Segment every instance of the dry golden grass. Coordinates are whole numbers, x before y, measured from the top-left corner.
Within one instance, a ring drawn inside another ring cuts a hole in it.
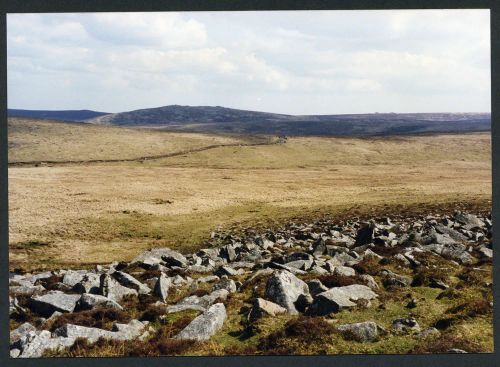
[[[235,137],[188,133],[171,133],[141,129],[123,128],[77,123],[68,123],[46,120],[40,120],[17,118],[9,118],[8,122],[9,142],[9,162],[52,161],[67,161],[127,159],[165,154],[205,147],[210,145],[229,144],[244,142],[248,139]]]
[[[336,213],[348,210],[366,211],[373,207],[387,208],[398,206],[455,203],[477,203],[488,205],[491,199],[491,150],[489,133],[361,139],[337,138],[291,138],[287,144],[252,147],[225,147],[142,163],[138,162],[48,167],[10,167],[9,174],[11,268],[74,266],[130,259],[146,247],[168,246],[191,252],[215,227],[273,222],[318,211]],[[43,245],[31,246],[29,241],[39,241]],[[134,131],[140,136],[154,133]],[[96,143],[87,141],[90,147]]]

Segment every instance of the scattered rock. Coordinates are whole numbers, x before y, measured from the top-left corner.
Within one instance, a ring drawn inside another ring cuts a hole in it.
[[[98,295],[83,293],[77,303],[76,309],[81,310],[88,310],[92,309],[96,307],[113,308],[121,310],[124,308],[113,300],[108,298],[101,295]]]
[[[416,319],[414,318],[401,318],[393,321],[392,326],[394,330],[401,332],[401,331],[406,332],[416,332],[420,331],[420,327]]]
[[[344,338],[349,339],[353,339],[359,342],[376,341],[382,336],[387,334],[386,330],[374,322],[370,321],[365,322],[346,324],[337,326],[337,329],[342,332]]]
[[[159,297],[162,302],[165,302],[168,295],[169,288],[171,287],[172,283],[170,279],[171,278],[166,277],[164,273],[161,273],[157,280],[153,291],[155,296]]]
[[[45,316],[50,316],[53,312],[57,311],[62,312],[73,312],[75,308],[77,302],[81,296],[74,294],[66,294],[60,291],[50,291],[44,295],[36,296],[32,296],[30,303],[30,308],[36,313]]]
[[[120,302],[123,297],[132,295],[136,296],[139,294],[136,290],[123,286],[117,281],[108,274],[105,273],[100,276],[100,283],[99,294],[104,296],[115,301],[116,302]]]
[[[268,281],[266,286],[265,297],[287,309],[289,313],[294,314],[298,313],[296,306],[297,301],[301,298],[301,296],[307,300],[311,298],[307,284],[288,271],[278,271],[280,270],[274,272],[272,276]]]
[[[374,299],[378,296],[370,288],[364,285],[354,284],[356,285],[352,285],[341,287],[336,287],[322,293],[318,294],[315,298],[313,303],[308,311],[311,314],[321,316],[327,315],[334,312],[337,312],[345,308],[355,307],[357,303],[353,302],[363,299],[368,301]]]
[[[218,303],[213,305],[201,315],[197,316],[188,326],[175,336],[175,339],[186,339],[203,341],[207,340],[221,328],[226,318],[226,310],[224,304]]]
[[[286,311],[288,310],[275,303],[265,300],[261,298],[255,298],[253,304],[253,306],[250,311],[248,318],[250,322],[252,322],[260,318],[265,315],[274,316],[288,312]]]

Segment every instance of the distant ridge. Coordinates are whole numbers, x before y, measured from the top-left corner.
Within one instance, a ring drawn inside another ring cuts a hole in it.
[[[132,127],[146,127],[172,131],[236,134],[304,135],[329,136],[369,136],[473,132],[491,131],[491,113],[384,113],[329,115],[291,115],[235,109],[217,106],[190,106],[170,105],[165,107],[152,108],[116,113],[108,113],[84,110],[80,111],[45,111],[9,110],[9,116],[14,116],[74,121],[83,121],[96,124]]]
[[[46,110],[35,110],[13,109],[8,109],[8,117],[22,117],[26,118],[47,119],[69,121],[84,121],[108,114],[108,113],[89,110],[56,110],[52,111]]]

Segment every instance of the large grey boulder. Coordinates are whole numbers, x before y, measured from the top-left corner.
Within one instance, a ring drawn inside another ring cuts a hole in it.
[[[462,242],[467,240],[467,237],[461,233],[457,231],[452,228],[442,225],[437,225],[433,228],[435,228],[436,232],[447,235],[452,239],[458,242]]]
[[[73,285],[72,290],[79,293],[91,293],[96,294],[99,292],[100,280],[100,275],[95,273],[88,273],[83,275],[79,281]]]
[[[313,303],[309,308],[308,313],[321,316],[329,314],[333,312],[337,312],[345,308],[355,307],[356,303],[353,301],[364,300],[369,301],[379,296],[368,287],[364,285],[355,284],[342,287],[335,287],[325,292],[318,294],[315,298]]]
[[[151,289],[146,285],[142,283],[135,278],[131,275],[127,273],[120,271],[115,271],[112,275],[120,284],[126,287],[134,289],[140,294],[147,294],[151,293]]]
[[[10,342],[11,346],[17,342],[24,336],[28,334],[29,332],[33,332],[37,329],[31,324],[27,322],[26,322],[24,323],[14,330],[10,332]]]
[[[387,334],[386,330],[374,322],[370,321],[355,323],[341,325],[337,326],[337,330],[341,331],[346,339],[353,339],[360,342],[376,341],[382,336]]]
[[[207,340],[219,330],[221,329],[226,318],[226,310],[224,304],[218,303],[213,305],[201,315],[197,316],[191,323],[178,334],[175,337],[175,339],[183,339],[203,341]]]
[[[14,295],[31,295],[40,294],[46,290],[42,285],[23,285],[19,286],[13,286],[9,287],[9,293],[13,294]]]
[[[225,258],[228,262],[232,262],[236,259],[237,255],[237,254],[234,247],[232,245],[229,245],[222,247],[220,253],[221,257]]]
[[[492,259],[493,257],[493,250],[488,248],[484,246],[482,246],[477,249],[477,250],[479,254],[480,258],[487,259]]]
[[[477,227],[481,228],[485,226],[485,223],[476,216],[472,214],[468,214],[460,212],[456,212],[458,213],[455,213],[455,220],[461,224],[464,229],[469,230],[470,230]]]
[[[319,294],[328,290],[328,288],[327,287],[323,285],[321,281],[317,279],[314,279],[306,283],[308,284],[309,292],[314,298],[317,294]]]
[[[237,291],[237,287],[235,282],[233,281],[235,280],[230,279],[226,276],[222,276],[220,281],[213,287],[213,291],[224,289],[228,291],[230,293],[234,293]]]
[[[70,287],[72,287],[76,284],[82,280],[84,274],[81,271],[67,270],[64,275],[62,281],[62,283]]]
[[[145,324],[137,320],[132,320],[127,324],[114,324],[112,331],[105,330],[101,329],[70,324],[68,324],[58,329],[54,332],[54,336],[72,339],[80,338],[84,338],[92,343],[96,342],[99,338],[118,340],[131,340],[137,338],[141,333],[145,326]]]
[[[366,274],[361,274],[363,275],[359,275],[359,279],[366,285],[373,290],[375,290],[379,289],[379,287],[373,276]]]
[[[224,275],[229,276],[233,276],[245,273],[243,269],[239,269],[237,270],[229,266],[225,265],[220,267],[219,268],[214,274],[220,277],[221,277]]]
[[[60,291],[50,291],[43,295],[33,296],[30,301],[30,308],[36,313],[45,316],[50,316],[53,312],[57,311],[62,312],[73,312],[75,308],[77,302],[81,296],[77,294],[66,294]]]
[[[445,258],[457,261],[463,264],[472,264],[474,260],[470,253],[468,253],[465,245],[461,244],[450,244],[448,245],[444,245],[441,252],[441,256]]]
[[[186,267],[188,264],[188,260],[181,253],[171,250],[171,252],[167,255],[163,255],[161,258],[167,266],[174,267]]]
[[[24,315],[26,312],[26,310],[20,306],[16,297],[11,297],[9,294],[9,316],[16,315]]]
[[[101,295],[97,295],[84,293],[81,296],[78,302],[77,301],[76,309],[81,310],[89,310],[97,307],[112,308],[123,310],[122,306],[113,300],[108,298]]]
[[[383,285],[386,287],[397,287],[402,288],[407,287],[411,284],[412,280],[408,277],[397,274],[387,270],[383,270],[384,274]]]
[[[265,297],[287,309],[290,314],[297,314],[298,312],[297,308],[298,302],[303,303],[309,303],[312,299],[307,284],[288,271],[278,270],[273,273],[267,283],[265,293]]]
[[[182,300],[175,305],[171,305],[166,308],[167,313],[171,313],[178,312],[190,309],[191,310],[204,311],[218,300],[225,300],[230,293],[225,289],[220,289],[216,290],[209,294],[201,297],[195,295],[187,297]]]
[[[333,268],[332,273],[338,275],[348,277],[357,275],[356,274],[355,269],[345,266],[336,266],[334,267]]]
[[[42,331],[33,331],[22,337],[19,342],[21,353],[17,356],[20,358],[38,358],[42,357],[43,353],[49,350],[57,350],[74,345],[75,339],[71,338],[53,338],[50,332],[46,330]]]
[[[165,302],[168,296],[168,291],[171,286],[172,286],[172,282],[169,277],[165,276],[165,274],[161,273],[157,280],[153,291],[155,296],[159,297],[162,302]]]
[[[163,258],[170,259],[176,259],[181,261],[181,263],[187,262],[184,256],[176,251],[172,250],[168,248],[154,248],[144,252],[135,258],[131,262],[132,264],[139,263],[143,265],[144,267],[148,268],[161,263],[164,262]]]
[[[261,298],[256,298],[253,302],[253,307],[252,307],[248,316],[249,321],[252,322],[266,315],[274,316],[288,312],[286,311],[288,310],[275,303],[265,300]]]
[[[100,276],[100,283],[99,294],[100,294],[113,300],[116,302],[120,302],[123,297],[133,295],[137,296],[138,292],[134,289],[123,286],[116,280],[108,274],[105,273]]]

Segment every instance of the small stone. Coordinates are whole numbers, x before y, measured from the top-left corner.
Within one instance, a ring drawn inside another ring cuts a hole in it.
[[[252,322],[260,318],[265,315],[274,316],[285,313],[288,311],[279,305],[275,303],[265,300],[261,298],[255,298],[253,304],[253,306],[250,312],[248,317],[250,322]]]

